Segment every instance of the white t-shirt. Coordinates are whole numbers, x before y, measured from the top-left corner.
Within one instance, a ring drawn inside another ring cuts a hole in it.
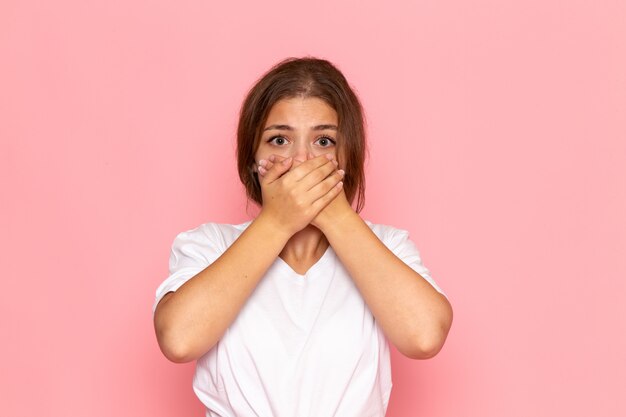
[[[197,360],[192,389],[206,407],[206,417],[245,417],[250,416],[273,417],[381,417],[385,415],[392,387],[391,368],[388,342],[354,283],[330,245],[323,256],[303,275],[298,274],[279,257],[268,269],[236,318],[216,345]],[[213,262],[232,244],[252,221],[236,225],[207,223],[177,235],[172,245],[169,263],[169,277],[157,288],[153,314],[160,299],[169,291],[174,291]],[[422,263],[419,253],[407,231],[364,221],[390,250],[443,294]]]

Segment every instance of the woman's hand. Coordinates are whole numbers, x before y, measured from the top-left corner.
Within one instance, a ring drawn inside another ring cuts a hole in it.
[[[269,160],[259,161],[259,180],[261,187],[263,203],[260,215],[271,218],[278,225],[292,235],[309,225],[312,221],[342,190],[342,183],[343,171],[337,171],[331,154],[324,154],[300,163],[292,158],[283,158],[272,155]]]
[[[354,212],[350,204],[347,200],[343,187],[340,187],[329,203],[324,206],[314,218],[309,223],[321,230],[325,227],[329,226],[332,221],[340,219],[345,214],[349,212]],[[265,163],[265,169],[259,169],[259,180],[266,174],[267,170],[270,170],[276,164],[280,165],[286,158],[276,155],[271,155],[270,160]],[[294,168],[305,163],[296,160],[289,164]],[[309,153],[307,156],[307,162],[315,158],[313,154]],[[337,160],[333,159],[331,160],[336,167],[338,165]],[[341,172],[341,177],[345,176],[342,169]],[[340,173],[337,170],[335,174]]]

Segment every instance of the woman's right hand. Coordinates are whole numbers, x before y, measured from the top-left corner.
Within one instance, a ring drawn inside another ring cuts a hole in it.
[[[279,161],[277,157],[271,158],[275,161],[260,161],[260,169],[259,180],[261,187],[263,203],[260,215],[270,219],[277,225],[292,235],[309,225],[319,212],[337,196],[341,190],[343,174],[337,170],[332,154],[323,154],[295,165],[292,157]]]

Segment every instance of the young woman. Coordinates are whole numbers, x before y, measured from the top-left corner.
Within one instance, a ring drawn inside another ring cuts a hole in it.
[[[430,276],[406,230],[363,220],[358,213],[363,207],[365,140],[362,106],[340,71],[327,60],[308,57],[287,59],[274,66],[250,89],[240,112],[237,153],[238,171],[248,197],[262,208],[255,219],[238,225],[206,223],[177,235],[172,245],[169,276],[157,289],[153,309],[155,330],[162,353],[173,362],[197,361],[193,387],[208,416],[355,417],[385,416],[392,385],[388,339],[407,358],[428,359],[441,350],[452,322],[452,309],[445,295]],[[356,210],[351,206],[358,195]]]

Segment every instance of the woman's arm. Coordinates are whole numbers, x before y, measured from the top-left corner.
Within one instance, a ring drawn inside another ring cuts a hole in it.
[[[446,297],[433,288],[432,285],[389,250],[353,209],[347,199],[343,189],[310,223],[322,231],[348,271],[375,318],[388,338],[403,355],[415,359],[425,359],[436,355],[442,348],[452,323],[453,315],[452,307]],[[275,156],[277,162],[284,160],[279,156]]]
[[[163,353],[169,360],[179,363],[195,360],[212,348],[234,320],[266,271],[271,265],[279,254],[289,238],[286,234],[281,234],[280,230],[271,220],[260,214],[218,259],[186,282],[174,292],[168,293],[159,303],[155,311],[154,322],[158,343]]]
[[[227,249],[220,257],[173,292],[164,297],[155,309],[154,324],[159,345],[165,356],[173,362],[188,362],[200,357],[214,346],[234,320],[266,271],[276,259],[292,235],[310,223],[313,217],[338,195],[340,189],[337,185],[341,178],[334,165],[327,157],[322,156],[308,161],[282,176],[291,167],[291,163],[276,164],[260,179],[264,203],[260,214]]]
[[[440,293],[427,281],[389,250],[355,211],[351,208],[343,191],[315,219],[314,223],[324,234],[352,278],[375,318],[388,338],[404,356],[415,359],[425,359],[436,355],[443,346],[452,322],[453,314],[451,306],[446,297]]]

